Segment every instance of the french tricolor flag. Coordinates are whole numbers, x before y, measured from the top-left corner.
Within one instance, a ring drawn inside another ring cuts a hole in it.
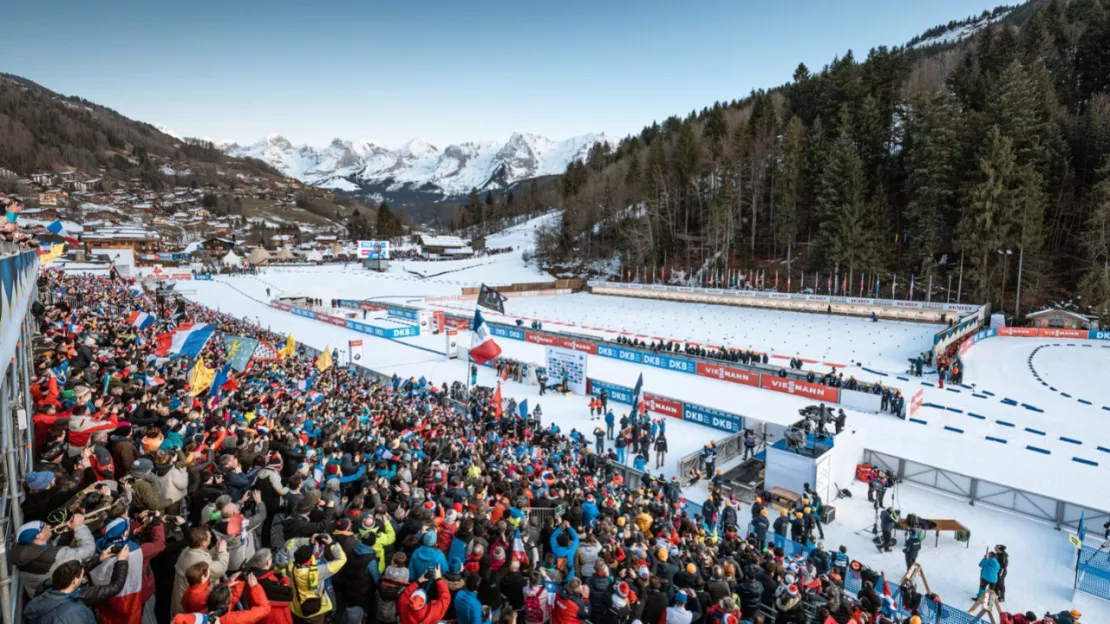
[[[485,322],[480,312],[476,310],[471,329],[471,341],[470,358],[479,365],[483,365],[490,360],[500,355],[501,349],[492,338],[488,326]]]
[[[145,329],[155,321],[154,316],[145,312],[135,311],[130,314],[127,319],[128,323],[140,329]]]
[[[201,324],[185,323],[177,327],[175,331],[157,335],[157,347],[154,352],[158,356],[174,355],[189,356],[193,357],[198,356],[205,345],[215,332],[216,326],[212,324]]]

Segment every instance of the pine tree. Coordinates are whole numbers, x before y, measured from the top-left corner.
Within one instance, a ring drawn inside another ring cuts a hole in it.
[[[1010,237],[1015,197],[1013,188],[1016,170],[1012,140],[1002,134],[998,126],[991,126],[979,160],[978,181],[971,189],[965,201],[966,206],[959,223],[957,241],[958,248],[966,254],[970,265],[969,280],[974,286],[975,296],[988,301],[991,295],[991,259]]]
[[[907,132],[910,139],[906,152],[907,186],[909,197],[907,212],[910,260],[916,274],[925,277],[935,273],[936,257],[946,246],[953,223],[958,178],[955,165],[959,150],[960,109],[954,96],[945,89],[934,95],[921,97],[914,107]]]
[[[775,237],[778,244],[786,248],[788,272],[790,269],[793,247],[798,235],[800,227],[799,205],[802,199],[803,181],[806,160],[805,129],[799,116],[793,116],[788,123],[782,143],[779,178],[776,188],[778,203]]]
[[[1101,179],[1093,190],[1091,198],[1092,205],[1090,214],[1088,218],[1083,242],[1086,253],[1087,265],[1079,285],[1083,300],[1090,310],[1099,317],[1105,327],[1110,321],[1110,156],[1098,173]]]

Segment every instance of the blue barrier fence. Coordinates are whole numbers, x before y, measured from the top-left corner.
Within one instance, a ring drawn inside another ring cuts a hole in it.
[[[744,420],[743,416],[675,399],[670,399],[681,406],[681,416],[683,420],[731,433],[738,433],[743,430]],[[610,400],[621,403],[631,405],[632,401],[633,389],[596,379],[590,377],[589,382],[590,395],[599,396],[601,391],[605,390]]]
[[[1084,546],[1080,550],[1079,555],[1077,577],[1077,589],[1086,593],[1094,595],[1110,601],[1110,551]]]

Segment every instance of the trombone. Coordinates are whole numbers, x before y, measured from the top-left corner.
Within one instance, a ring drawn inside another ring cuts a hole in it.
[[[68,524],[74,515],[68,507],[61,507],[48,514],[45,523],[51,526],[52,533],[56,534],[62,534],[70,532],[74,529]],[[84,523],[88,525],[98,522],[106,518],[109,512],[116,503],[113,501],[109,501],[99,507],[89,511],[84,514]]]

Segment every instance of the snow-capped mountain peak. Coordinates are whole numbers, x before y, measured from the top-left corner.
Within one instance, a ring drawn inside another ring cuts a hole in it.
[[[368,140],[351,141],[337,138],[322,149],[306,145],[295,146],[282,135],[274,133],[249,146],[231,145],[224,150],[231,156],[257,158],[270,164],[286,175],[316,186],[391,198],[418,194],[425,200],[437,201],[466,195],[472,187],[483,191],[505,189],[519,182],[537,177],[562,173],[570,162],[584,159],[592,145],[610,140],[602,134],[589,134],[558,141],[527,133],[513,133],[505,143],[494,141],[467,142],[450,145],[442,149],[421,138],[413,138],[395,151]]]

